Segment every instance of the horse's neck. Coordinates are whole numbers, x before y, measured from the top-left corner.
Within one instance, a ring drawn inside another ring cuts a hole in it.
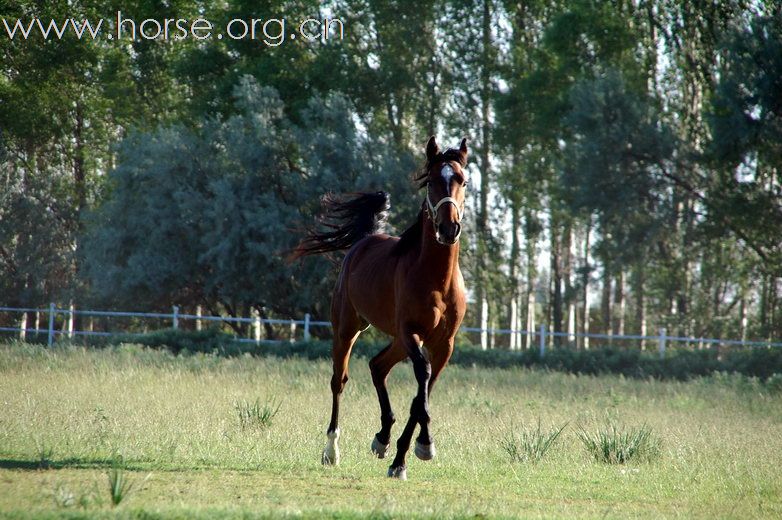
[[[450,284],[458,270],[459,248],[460,246],[458,241],[453,245],[448,246],[440,244],[437,241],[431,220],[424,214],[421,250],[418,261],[421,265],[425,265],[428,271],[433,273],[438,281],[443,280],[446,286]]]

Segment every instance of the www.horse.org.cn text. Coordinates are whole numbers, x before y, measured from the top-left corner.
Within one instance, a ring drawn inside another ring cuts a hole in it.
[[[36,17],[25,19],[0,18],[3,26],[0,35],[13,40],[24,40],[42,38],[46,40],[61,40],[65,38],[123,40],[151,40],[174,41],[219,39],[258,41],[262,45],[276,47],[288,41],[302,40],[308,43],[325,43],[344,39],[344,24],[339,18],[309,18],[301,20],[288,20],[284,18],[234,18],[223,25],[214,23],[204,18],[187,19],[183,18],[144,19],[139,21],[125,16],[119,10],[114,19],[44,19]]]

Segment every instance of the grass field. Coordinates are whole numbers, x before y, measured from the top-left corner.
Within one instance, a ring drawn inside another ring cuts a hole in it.
[[[328,362],[293,359],[172,355],[131,346],[102,350],[54,349],[15,344],[0,347],[0,516],[21,517],[101,516],[142,517],[375,517],[380,518],[439,517],[652,517],[782,518],[782,394],[771,394],[754,380],[736,376],[702,378],[685,383],[633,380],[613,376],[587,377],[527,370],[448,367],[432,395],[433,433],[439,453],[431,463],[408,457],[408,482],[385,478],[388,461],[371,458],[368,446],[379,425],[376,397],[364,360],[354,359],[342,409],[341,465],[332,469],[319,465],[330,405]],[[577,436],[580,427],[590,431],[609,423],[631,427],[650,426],[657,453],[622,464],[600,463],[590,456]],[[568,424],[540,462],[512,462],[502,443],[515,433],[535,430],[539,420],[544,431]],[[390,379],[391,398],[398,416],[405,418],[415,388],[409,364],[397,366]],[[108,480],[111,468],[133,486],[116,507],[111,502]],[[252,422],[252,404],[280,409],[267,425]]]

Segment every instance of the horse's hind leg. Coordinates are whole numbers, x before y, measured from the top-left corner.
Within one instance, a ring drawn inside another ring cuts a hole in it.
[[[372,440],[371,451],[379,458],[384,458],[389,448],[391,428],[395,422],[395,417],[391,405],[386,384],[388,374],[393,366],[407,357],[407,353],[399,342],[395,340],[370,360],[369,364],[373,380],[378,396],[381,414],[381,429]]]
[[[334,334],[332,351],[333,369],[333,374],[331,379],[332,405],[331,419],[327,431],[327,443],[322,454],[322,463],[326,465],[335,465],[339,463],[339,449],[338,445],[339,431],[338,423],[339,415],[340,396],[348,379],[348,367],[350,354],[354,343],[357,338],[362,327],[362,320],[346,301],[344,305],[334,306],[332,313],[332,321],[334,328]]]

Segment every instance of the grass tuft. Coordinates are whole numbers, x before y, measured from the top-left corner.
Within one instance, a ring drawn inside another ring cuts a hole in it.
[[[237,402],[235,405],[240,425],[242,429],[261,429],[271,427],[273,418],[278,414],[282,402],[276,402],[272,399],[262,403],[260,399],[256,399],[253,403],[245,400]]]
[[[567,423],[563,424],[560,428],[554,428],[547,432],[541,431],[541,424],[539,417],[536,429],[526,429],[516,434],[512,432],[503,440],[501,444],[503,448],[509,455],[512,462],[528,462],[537,463],[542,459],[567,425]]]
[[[134,484],[128,477],[124,469],[118,460],[115,460],[111,468],[107,473],[109,488],[109,492],[111,501],[114,506],[118,506],[122,501],[126,499],[133,489]]]
[[[587,450],[597,461],[612,464],[624,464],[632,459],[643,458],[649,460],[659,453],[658,443],[653,439],[651,428],[645,424],[638,428],[622,428],[613,423],[609,423],[605,426],[594,431],[589,431],[582,426],[576,433]]]

